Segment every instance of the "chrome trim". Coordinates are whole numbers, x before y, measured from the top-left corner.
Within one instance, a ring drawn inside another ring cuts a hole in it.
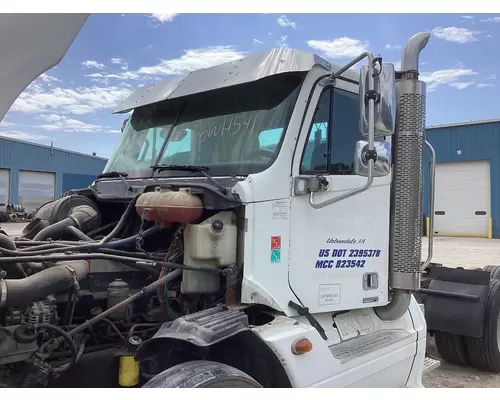
[[[430,189],[429,191],[430,195],[430,208],[429,225],[428,248],[428,255],[426,260],[421,267],[422,272],[431,262],[433,254],[434,222],[435,198],[435,178],[436,156],[435,150],[429,142],[425,139],[425,145],[429,150],[431,154],[430,177],[429,181]]]
[[[370,188],[373,182],[374,160],[370,159],[368,162],[368,177],[365,185],[337,197],[332,198],[321,203],[314,203],[314,192],[311,191],[309,197],[309,203],[313,209],[320,209],[348,198],[363,192]],[[370,52],[365,52],[356,58],[332,75],[332,79],[334,79],[365,58],[368,58],[368,70],[369,72],[368,77],[369,82],[368,89],[373,91],[374,87],[374,75],[373,56]],[[368,150],[374,150],[374,99],[370,99],[368,103],[369,115],[369,119]]]
[[[2,279],[0,279],[0,307],[3,307],[6,301],[7,297],[7,287],[6,282]]]

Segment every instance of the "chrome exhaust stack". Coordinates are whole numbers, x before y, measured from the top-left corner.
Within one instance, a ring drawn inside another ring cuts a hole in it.
[[[418,67],[420,53],[426,46],[430,38],[430,33],[418,33],[410,39],[403,50],[401,71],[396,73],[396,130],[393,140],[393,173],[391,201],[390,245],[389,264],[390,286],[392,290],[392,299],[386,306],[374,308],[376,313],[382,320],[394,320],[399,318],[407,311],[411,298],[411,291],[419,291],[421,278],[422,216],[422,202],[423,186],[422,159],[424,139],[426,100],[426,84],[418,79],[419,74]]]

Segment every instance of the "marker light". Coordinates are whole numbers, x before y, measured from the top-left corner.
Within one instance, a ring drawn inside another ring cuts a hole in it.
[[[292,344],[291,349],[293,354],[298,355],[306,353],[311,351],[313,346],[312,347],[312,343],[306,338],[302,338],[297,340]]]

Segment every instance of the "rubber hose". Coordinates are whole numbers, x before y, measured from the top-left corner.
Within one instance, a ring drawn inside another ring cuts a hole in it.
[[[77,223],[71,218],[68,217],[51,225],[43,229],[34,237],[33,241],[41,241],[45,240],[50,237],[50,238],[55,239],[60,238],[66,231],[69,226],[77,227]]]
[[[0,282],[0,306],[23,306],[35,301],[41,300],[51,294],[61,292],[67,290],[74,282],[75,276],[78,282],[82,280],[87,276],[89,269],[88,261],[82,260],[67,262],[63,264],[58,264],[25,278],[19,279],[6,279]],[[74,276],[70,269],[74,270]]]
[[[84,336],[80,344],[77,355],[76,360],[74,364],[72,364],[72,362],[67,363],[59,367],[55,368],[55,372],[60,374],[61,373],[68,370],[72,365],[74,365],[80,361],[83,354],[85,350],[85,346],[87,341],[90,337],[87,335],[85,336]]]
[[[66,231],[69,226],[72,226],[77,228],[84,232],[95,228],[95,226],[100,224],[101,217],[99,212],[90,206],[80,205],[71,210],[70,215],[66,218],[51,225],[41,230],[33,239],[35,241],[43,240],[49,237],[53,239],[59,239]]]
[[[66,368],[66,370],[70,368],[76,364],[78,359],[78,350],[76,344],[69,334],[60,328],[56,326],[49,324],[44,323],[36,325],[40,329],[50,330],[61,335],[61,336],[68,344],[70,348],[71,354],[71,360],[70,364]]]
[[[0,246],[14,251],[18,249],[17,248],[14,242],[9,236],[2,234],[0,234]],[[23,268],[22,267],[19,263],[6,263],[5,266],[12,267],[16,269],[21,275],[21,276],[25,277],[27,276]],[[0,261],[1,263],[1,258]]]
[[[92,238],[91,238],[77,228],[73,226],[68,226],[66,229],[68,233],[70,233],[79,240],[92,242]]]
[[[139,234],[137,234],[130,237],[110,242],[103,243],[100,247],[103,248],[110,248],[112,249],[120,247],[124,247],[135,244],[135,242]],[[146,237],[160,231],[162,229],[155,226],[144,231],[141,236]]]
[[[120,219],[117,224],[111,232],[103,238],[101,240],[98,244],[102,245],[107,242],[108,242],[118,234],[120,230],[124,227],[128,219],[129,214],[131,213],[140,195],[141,194],[138,194],[130,201],[125,211]]]

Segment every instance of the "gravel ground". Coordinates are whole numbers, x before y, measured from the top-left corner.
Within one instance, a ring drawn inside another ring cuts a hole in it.
[[[481,268],[489,264],[500,265],[500,240],[436,237],[434,241],[434,252],[433,261],[450,267]],[[469,368],[449,364],[441,359],[441,366],[427,374],[423,379],[424,386],[428,388],[500,388],[500,374],[493,374]],[[3,223],[0,227],[10,235],[15,236],[20,236],[26,223]],[[432,338],[428,337],[427,349],[430,356],[440,358]],[[427,238],[423,238],[422,260],[427,258]]]

